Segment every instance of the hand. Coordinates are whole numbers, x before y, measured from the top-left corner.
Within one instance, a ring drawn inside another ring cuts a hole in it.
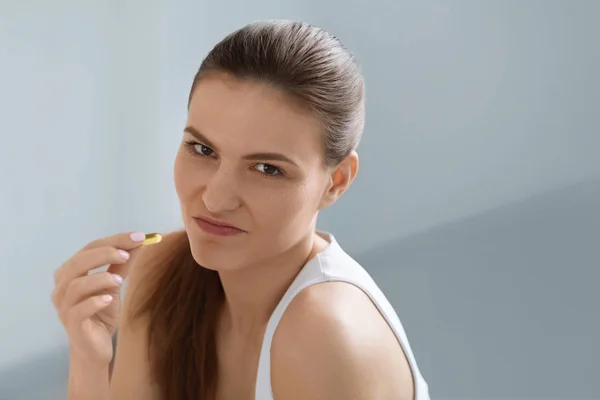
[[[54,272],[55,288],[52,294],[52,300],[69,338],[71,350],[71,356],[89,362],[109,365],[113,355],[112,337],[118,326],[120,310],[120,288],[123,281],[127,276],[135,254],[145,238],[142,232],[123,233],[91,242],[74,255]],[[109,264],[107,272],[88,273],[92,270]]]

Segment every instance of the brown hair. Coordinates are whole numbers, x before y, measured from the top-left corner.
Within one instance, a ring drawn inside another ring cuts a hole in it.
[[[320,119],[324,128],[325,162],[329,165],[337,165],[357,147],[364,127],[364,85],[358,64],[337,38],[323,30],[301,22],[287,21],[268,21],[250,24],[228,35],[211,50],[202,63],[194,79],[190,93],[190,100],[198,82],[210,73],[224,73],[233,78],[267,84],[292,96],[307,105]],[[215,333],[219,312],[224,300],[224,294],[218,273],[198,265],[192,256],[187,234],[182,231],[171,235],[161,247],[163,251],[151,261],[154,266],[143,266],[149,272],[144,278],[145,294],[134,311],[134,316],[148,315],[149,354],[153,379],[163,398],[171,400],[195,399],[214,400],[216,392],[218,364],[215,340]]]

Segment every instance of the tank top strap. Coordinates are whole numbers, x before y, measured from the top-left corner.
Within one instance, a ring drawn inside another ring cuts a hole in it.
[[[296,296],[304,289],[318,283],[327,282],[344,282],[355,285],[367,295],[383,316],[396,336],[404,351],[412,371],[415,384],[415,400],[429,400],[428,386],[420,372],[404,329],[394,309],[369,274],[341,248],[333,236],[329,233],[319,232],[330,243],[328,247],[314,257],[305,265],[287,290],[270,317],[266,328],[260,353],[256,384],[255,400],[274,400],[271,383],[271,363],[270,354],[273,337],[276,329],[286,309]]]

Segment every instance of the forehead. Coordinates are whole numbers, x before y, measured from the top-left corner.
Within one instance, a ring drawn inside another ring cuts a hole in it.
[[[289,95],[266,84],[235,80],[221,75],[203,77],[195,87],[190,104],[187,123],[200,131],[217,146],[236,148],[243,148],[245,153],[256,151],[273,151],[291,153],[297,153],[299,157],[310,157],[313,152],[320,156],[323,151],[323,126],[311,110]]]

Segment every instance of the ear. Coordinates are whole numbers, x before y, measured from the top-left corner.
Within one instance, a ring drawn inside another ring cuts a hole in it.
[[[356,151],[352,151],[343,161],[332,170],[330,177],[329,184],[323,196],[321,204],[321,209],[328,207],[337,201],[346,191],[350,186],[354,180],[357,174],[359,165],[359,159]]]

